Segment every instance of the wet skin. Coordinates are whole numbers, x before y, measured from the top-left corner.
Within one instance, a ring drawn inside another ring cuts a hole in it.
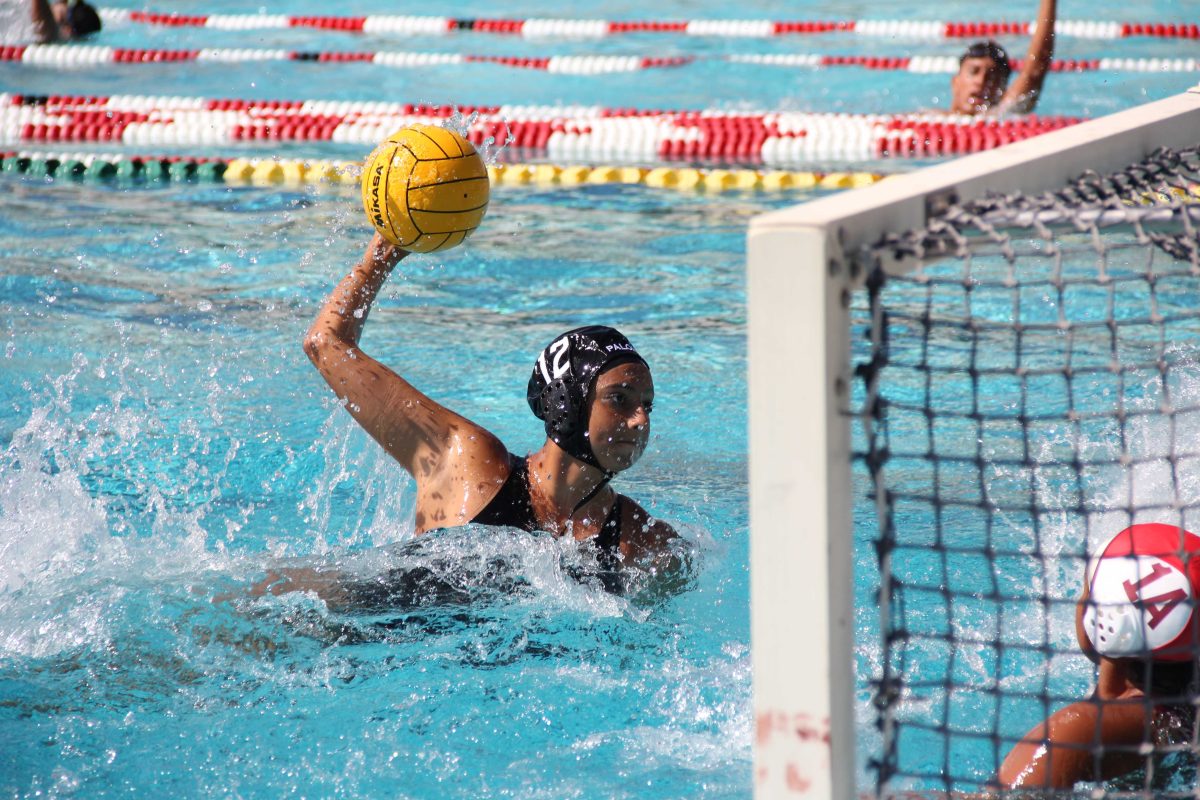
[[[600,373],[593,389],[588,425],[588,433],[593,452],[602,467],[611,472],[618,472],[629,468],[641,457],[649,440],[650,430],[650,417],[654,396],[654,386],[649,370],[641,363],[624,363]]]
[[[1005,92],[1005,83],[1001,77],[995,61],[988,57],[970,57],[963,60],[958,72],[951,81],[951,112],[956,113],[974,115],[985,111],[999,103]]]

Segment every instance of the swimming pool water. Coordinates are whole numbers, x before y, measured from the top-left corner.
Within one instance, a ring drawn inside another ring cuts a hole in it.
[[[612,595],[594,582],[570,577],[586,554],[545,537],[480,530],[426,537],[411,552],[411,484],[334,402],[298,347],[318,302],[366,241],[353,193],[172,188],[153,191],[9,181],[5,221],[4,327],[0,601],[0,773],[6,793],[32,794],[70,783],[87,797],[168,789],[186,794],[410,796],[677,796],[703,785],[711,796],[740,796],[749,789],[749,675],[746,554],[741,228],[761,201],[705,199],[599,186],[573,193],[496,192],[496,216],[471,245],[438,258],[409,258],[394,274],[368,325],[364,346],[445,403],[488,425],[519,453],[537,447],[539,429],[520,396],[535,349],[561,328],[598,317],[627,330],[654,366],[659,399],[653,445],[621,489],[680,526],[698,550],[694,587],[663,598]],[[215,595],[239,592],[279,564],[333,564],[362,580],[405,565],[431,566],[450,594],[386,611],[332,611],[304,595],[213,604]]]
[[[558,55],[700,56],[699,60],[684,67],[602,75],[570,75],[484,64],[392,69],[361,63],[266,62],[246,63],[185,62],[58,70],[0,62],[0,89],[32,93],[151,94],[268,99],[382,100],[447,104],[593,104],[622,107],[685,109],[785,109],[824,112],[897,113],[944,106],[949,76],[846,68],[815,70],[725,62],[710,57],[734,54],[812,53],[846,55],[958,55],[965,45],[961,40],[927,41],[845,34],[764,38],[692,37],[653,34],[612,36],[596,40],[540,39],[462,31],[446,36],[355,35],[310,29],[240,31],[127,24],[103,32],[104,45],[159,48],[241,47],[318,51],[408,51],[532,57]],[[587,19],[878,19],[1022,21],[1034,19],[1037,2],[990,6],[956,0],[901,6],[809,0],[784,6],[768,2],[664,2],[649,6],[627,3],[523,3],[513,7],[475,1],[435,7],[425,4],[364,2],[336,9],[315,0],[297,0],[286,7],[262,7],[262,13],[301,15],[434,15],[522,19],[532,17]],[[1194,73],[1053,73],[1038,114],[1097,116],[1181,91],[1196,83]],[[1114,41],[1065,38],[1057,43],[1056,58],[1186,58],[1195,56],[1195,44],[1186,40],[1137,38]],[[1165,0],[1130,5],[1107,0],[1081,7],[1064,4],[1059,16],[1071,20],[1188,21],[1187,5]],[[261,9],[223,0],[196,0],[144,6],[110,0],[111,7],[166,11],[183,14],[255,14]],[[1027,41],[1022,37],[1000,37],[1014,59],[1023,57]]]
[[[521,398],[533,354],[557,331],[592,321],[623,328],[653,365],[657,391],[653,441],[642,463],[618,480],[622,490],[680,528],[697,553],[690,586],[674,593],[613,595],[586,577],[587,553],[544,537],[471,529],[412,540],[412,484],[339,409],[298,346],[319,301],[366,245],[365,225],[353,188],[294,189],[51,183],[0,175],[0,707],[0,793],[16,796],[211,796],[746,797],[752,790],[746,498],[744,228],[750,215],[798,199],[780,194],[687,195],[613,186],[534,190],[497,187],[485,226],[459,251],[405,260],[381,294],[363,345],[432,396],[491,428],[517,453],[537,447],[539,428]],[[368,66],[174,64],[61,72],[0,63],[0,91],[482,103],[574,103],[673,108],[797,108],[824,111],[906,111],[938,103],[947,78],[849,70],[814,72],[704,61],[685,68],[606,76],[563,76],[489,66],[387,71]],[[741,40],[640,37],[543,42],[477,34],[398,40],[299,30],[238,32],[129,26],[106,31],[103,43],[134,47],[269,47],[517,54],[815,52],[952,53],[962,44],[827,38]],[[648,9],[632,4],[494,6],[456,3],[453,15],[627,18],[853,18],[901,16],[866,4],[674,3]],[[418,588],[394,609],[335,609],[300,593],[251,601],[242,591],[276,565],[334,566],[356,580],[409,569]],[[1095,115],[1184,89],[1188,75],[1053,75],[1041,113]],[[1187,55],[1181,43],[1063,41],[1059,57]],[[983,15],[975,4],[947,3],[903,10],[922,19],[1012,18],[1008,8]],[[336,9],[300,1],[277,13],[448,13],[413,4]],[[171,5],[179,13],[247,13],[227,0]],[[1138,18],[1176,20],[1174,3],[1141,6]],[[1121,20],[1126,9],[1111,3],[1090,15]],[[864,681],[875,667],[870,650],[860,654]]]

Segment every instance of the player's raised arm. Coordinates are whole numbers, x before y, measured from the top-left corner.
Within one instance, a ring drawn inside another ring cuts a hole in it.
[[[507,449],[485,429],[430,399],[405,379],[364,352],[358,344],[372,304],[392,269],[411,252],[431,252],[456,246],[480,223],[488,201],[486,168],[471,144],[456,133],[431,126],[414,126],[395,133],[369,156],[363,175],[363,200],[365,212],[377,231],[361,259],[326,298],[304,341],[305,352],[358,423],[413,476],[417,484],[417,531],[467,522],[490,493],[487,486],[504,478],[508,470]]]
[[[1040,97],[1044,82],[1051,65],[1054,48],[1054,30],[1056,19],[1056,0],[1041,0],[1036,27],[1020,71],[1006,90],[1000,104],[1003,109],[1018,113],[1028,113],[1033,110]]]
[[[482,447],[488,450],[495,448],[491,434],[424,395],[402,377],[364,352],[358,342],[376,296],[393,267],[409,253],[375,234],[362,259],[327,297],[305,338],[304,349],[320,373],[360,425],[417,480],[419,489],[440,475],[450,462],[445,458],[448,449]]]

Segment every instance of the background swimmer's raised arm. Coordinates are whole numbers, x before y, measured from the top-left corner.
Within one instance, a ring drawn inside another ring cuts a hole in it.
[[[1041,0],[1035,32],[1032,38],[1021,69],[1016,78],[1006,90],[1000,104],[1001,109],[1018,113],[1030,113],[1039,99],[1044,82],[1052,61],[1054,46],[1054,30],[1056,19],[1056,0]]]
[[[31,9],[33,28],[36,44],[51,43],[59,41],[59,27],[48,0],[32,0]]]
[[[433,528],[466,524],[492,495],[508,473],[507,449],[493,434],[430,399],[397,374],[363,352],[358,345],[372,302],[394,266],[409,253],[375,234],[361,260],[326,298],[305,338],[304,347],[310,359],[359,424],[414,477],[417,485],[417,533]]]

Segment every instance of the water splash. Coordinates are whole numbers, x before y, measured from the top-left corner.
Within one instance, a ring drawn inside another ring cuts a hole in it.
[[[504,140],[499,142],[496,135],[490,135],[486,137],[477,145],[477,149],[485,164],[492,165],[498,163],[500,154],[515,141],[515,135],[512,131],[507,121],[504,121]],[[480,125],[479,120],[479,112],[472,112],[466,115],[456,107],[451,115],[443,121],[443,126],[460,134],[465,138],[469,138],[469,133]]]
[[[414,796],[513,794],[533,783],[560,797],[574,782],[611,797],[670,773],[718,787],[709,794],[738,797],[749,786],[748,657],[717,654],[723,641],[746,639],[740,608],[744,575],[736,548],[694,594],[645,598],[606,592],[588,548],[522,532],[467,530],[410,541],[412,483],[329,397],[297,346],[316,300],[330,286],[327,259],[354,260],[342,230],[361,229],[361,213],[338,197],[295,206],[289,190],[172,190],[126,195],[78,186],[66,201],[40,204],[35,234],[58,207],[95,197],[86,217],[124,220],[68,239],[62,248],[88,253],[86,268],[53,288],[53,306],[36,294],[48,281],[30,264],[16,294],[0,301],[36,318],[38,337],[21,336],[3,350],[27,385],[3,384],[6,412],[0,435],[0,542],[21,549],[0,590],[0,731],[15,749],[0,755],[5,784],[27,794],[76,787],[76,794],[102,794],[115,786],[146,786],[147,775],[177,774],[199,793],[380,795],[402,785]],[[426,570],[452,591],[393,609],[341,608],[311,593],[249,598],[246,591],[280,564],[327,568],[366,583],[397,569]],[[435,335],[403,342],[418,370],[435,364],[457,322],[476,333],[481,318],[501,333],[512,321],[479,316],[478,275],[439,268],[425,295],[384,300],[378,310]],[[421,381],[459,403],[476,397],[428,368]],[[700,516],[740,515],[736,480]],[[480,349],[465,335],[462,363],[488,363],[502,334]],[[640,771],[636,748],[652,748],[658,728],[673,745],[654,750],[654,773]],[[591,751],[574,747],[598,730],[609,735]],[[497,278],[514,274],[493,257],[486,270]],[[499,422],[521,431],[526,418],[515,412]],[[605,778],[591,777],[613,762],[627,767]],[[659,687],[695,678],[695,691]],[[649,793],[677,797],[689,786],[673,786]],[[512,732],[517,744],[496,743],[496,731]],[[558,323],[521,315],[533,327]],[[87,360],[63,370],[76,351]],[[230,753],[241,767],[231,778]]]

